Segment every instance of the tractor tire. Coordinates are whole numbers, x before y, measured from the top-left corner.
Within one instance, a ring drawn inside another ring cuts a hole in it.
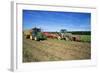
[[[65,40],[68,41],[70,39],[67,37],[65,37]]]
[[[30,38],[30,35],[25,35],[25,38],[28,39]]]
[[[34,37],[34,40],[37,41],[38,40],[37,37]]]
[[[56,38],[59,40],[61,40],[61,37],[59,36]]]
[[[30,39],[33,40],[32,34],[31,36],[30,34]]]

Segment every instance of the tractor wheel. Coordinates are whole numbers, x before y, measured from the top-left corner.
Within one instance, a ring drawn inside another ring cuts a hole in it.
[[[38,40],[37,37],[34,37],[34,40],[37,41]]]
[[[61,40],[61,37],[59,36],[56,38],[59,40]]]
[[[31,36],[30,34],[30,39],[33,40],[32,34]]]
[[[65,40],[68,41],[69,40],[68,37],[65,37]]]
[[[28,39],[30,38],[30,35],[25,35],[25,38]]]

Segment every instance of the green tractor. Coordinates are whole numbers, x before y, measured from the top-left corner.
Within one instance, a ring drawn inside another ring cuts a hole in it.
[[[33,40],[39,41],[42,40],[46,40],[47,38],[41,31],[41,29],[34,27],[36,28],[32,28],[31,31],[30,30],[28,35],[26,35],[26,39],[29,35],[29,37],[32,41]]]

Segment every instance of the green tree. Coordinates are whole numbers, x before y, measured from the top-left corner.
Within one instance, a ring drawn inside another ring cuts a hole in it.
[[[60,32],[62,33],[66,33],[68,31],[65,29],[61,29]]]

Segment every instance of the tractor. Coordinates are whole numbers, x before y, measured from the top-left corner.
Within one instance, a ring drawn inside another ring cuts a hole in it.
[[[39,41],[42,40],[46,40],[47,38],[43,33],[42,31],[41,33],[41,29],[34,27],[36,28],[32,28],[32,29],[28,31],[29,32],[25,34],[26,38],[31,38],[29,39]]]
[[[80,38],[80,36],[78,35],[74,35],[70,33],[60,33],[58,37],[59,40],[64,40],[69,41],[67,40],[74,41],[79,41],[77,42],[81,41]]]
[[[69,35],[71,35],[71,33],[67,33],[67,30],[65,29],[61,29],[60,32],[56,33],[59,35],[58,38],[60,40],[69,40]]]
[[[59,34],[58,39],[61,40],[65,40],[69,41],[67,40],[74,41],[80,41],[80,36],[78,35],[73,35],[72,33],[68,33],[66,29],[62,29]]]

